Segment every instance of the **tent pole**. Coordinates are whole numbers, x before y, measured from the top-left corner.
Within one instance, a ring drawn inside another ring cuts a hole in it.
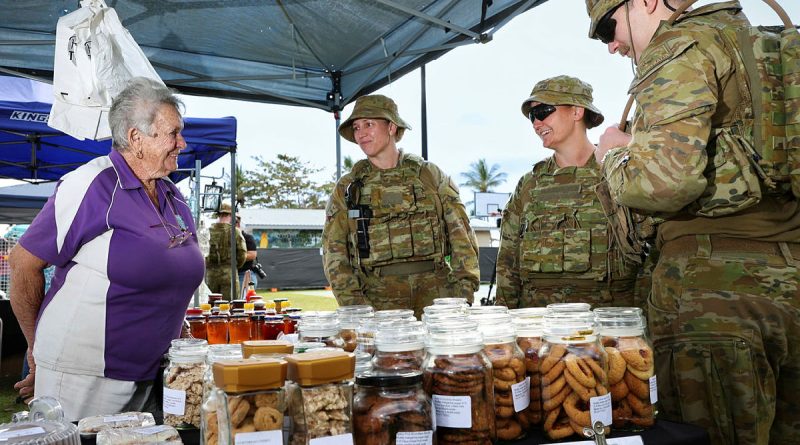
[[[423,159],[428,160],[427,114],[426,85],[426,65],[422,65],[420,68],[421,78],[421,135],[422,155]]]
[[[193,205],[194,203],[193,213],[196,231],[199,231],[200,219],[200,190],[201,168],[202,164],[201,160],[197,159],[195,161],[194,177],[195,181],[194,188],[194,196]],[[198,287],[194,293],[194,307],[199,307],[200,287]]]
[[[340,124],[340,112],[338,111],[334,111],[335,125],[336,156],[336,177],[337,181],[340,179],[342,170],[341,161],[341,138],[338,132],[338,128]]]
[[[237,184],[236,183],[236,147],[231,147],[230,155],[231,161],[231,178],[230,182],[231,190],[231,221],[230,244],[231,271],[230,290],[231,300],[240,298],[239,297],[236,292],[236,284],[238,281],[238,272],[236,252],[237,241],[236,236],[236,202],[235,197]]]

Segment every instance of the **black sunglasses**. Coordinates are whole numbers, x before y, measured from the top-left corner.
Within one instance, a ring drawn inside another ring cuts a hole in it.
[[[599,20],[595,31],[596,35],[602,43],[607,44],[611,43],[615,39],[616,19],[612,18],[612,16],[616,11],[624,2],[607,13]]]
[[[552,105],[544,104],[540,104],[530,108],[528,116],[532,124],[536,120],[542,121],[554,112],[556,111],[556,107]]]

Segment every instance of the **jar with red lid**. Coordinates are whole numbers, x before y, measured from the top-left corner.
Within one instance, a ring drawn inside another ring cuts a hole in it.
[[[279,315],[273,315],[271,316],[266,316],[265,319],[262,331],[263,333],[264,340],[273,340],[277,339],[279,334],[283,333],[284,325],[283,316]]]
[[[215,303],[223,299],[223,294],[219,293],[210,293],[208,296],[208,303],[212,305],[212,307],[216,305]]]

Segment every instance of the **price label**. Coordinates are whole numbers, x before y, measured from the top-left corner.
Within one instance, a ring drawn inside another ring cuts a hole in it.
[[[468,396],[447,396],[434,394],[432,397],[436,412],[436,424],[438,427],[461,428],[472,428],[471,415],[471,398]]]
[[[608,426],[612,424],[612,401],[611,394],[609,393],[605,395],[590,398],[590,411],[592,424],[600,420],[604,425]]]
[[[396,445],[431,445],[432,443],[433,431],[422,431],[420,432],[397,432],[395,441]]]
[[[176,390],[165,387],[163,389],[163,413],[168,414],[183,416],[185,412],[185,408],[186,392],[181,390]]]
[[[649,384],[650,398],[651,404],[654,404],[658,402],[657,379],[656,375],[653,375],[653,376],[649,378]]]
[[[511,385],[513,403],[515,412],[519,412],[522,411],[528,407],[530,403],[530,375],[524,381]]]
[[[283,434],[282,430],[275,430],[273,431],[266,431],[242,433],[237,433],[234,438],[234,443],[237,445],[253,445],[257,444],[268,445],[283,445]]]

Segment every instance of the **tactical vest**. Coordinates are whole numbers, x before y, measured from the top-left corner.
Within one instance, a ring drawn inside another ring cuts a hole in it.
[[[352,169],[353,182],[362,182],[358,204],[371,210],[368,226],[369,257],[360,257],[354,219],[349,218],[351,263],[368,269],[397,263],[430,260],[443,261],[446,250],[446,231],[443,220],[442,205],[430,172],[423,168],[425,161],[420,157],[409,154],[401,154],[401,166],[385,170],[371,167],[368,160],[359,161]]]
[[[227,223],[217,223],[212,224],[209,230],[209,253],[206,259],[206,265],[211,267],[216,266],[225,266],[230,267],[231,258],[230,235],[231,225]]]
[[[531,175],[523,186],[525,203],[520,219],[519,268],[523,282],[538,278],[548,278],[589,279],[599,281],[610,279],[632,278],[635,269],[625,262],[617,249],[612,247],[613,239],[609,224],[594,190],[602,175],[593,156],[586,166],[558,168],[553,157],[536,164]]]

